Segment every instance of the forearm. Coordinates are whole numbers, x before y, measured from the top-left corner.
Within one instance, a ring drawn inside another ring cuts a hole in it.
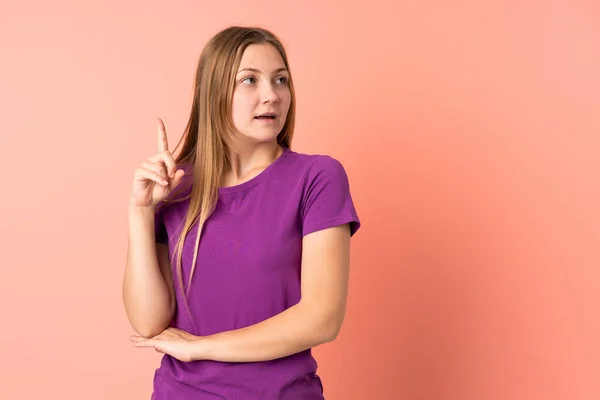
[[[133,329],[142,336],[151,337],[168,327],[173,314],[173,307],[168,286],[160,269],[157,254],[154,231],[154,209],[145,209],[129,206],[129,225],[127,259],[123,284],[123,299],[126,312]]]
[[[337,333],[332,322],[322,315],[313,311],[314,309],[301,302],[278,314],[261,322],[248,327],[199,338],[195,345],[192,358],[198,360],[205,359],[226,362],[254,362],[271,360],[291,355],[333,340]]]

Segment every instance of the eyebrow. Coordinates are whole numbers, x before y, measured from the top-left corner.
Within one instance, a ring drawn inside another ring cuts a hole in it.
[[[244,68],[238,71],[237,74],[238,74],[244,71],[249,71],[259,73],[263,72],[257,69],[253,68],[248,67],[250,68]],[[287,68],[283,67],[279,68],[272,72],[278,72],[287,71]]]

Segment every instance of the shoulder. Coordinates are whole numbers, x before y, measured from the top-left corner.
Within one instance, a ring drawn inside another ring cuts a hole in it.
[[[348,175],[342,162],[334,156],[327,154],[310,154],[291,152],[292,164],[292,169],[296,171],[297,181],[301,189],[303,202],[309,204],[318,199],[323,201],[338,202],[336,201],[350,197],[350,183]]]
[[[360,223],[352,197],[349,180],[343,163],[334,156],[327,154],[301,154],[294,156],[303,160],[297,162],[303,165],[304,178],[298,186],[301,187],[300,217],[302,221],[302,235],[305,236],[310,233],[320,230],[349,223],[351,236],[358,230]]]
[[[305,174],[307,183],[313,179],[320,176],[327,176],[335,178],[347,179],[346,171],[344,166],[340,160],[328,154],[311,154],[295,152],[290,150],[289,153],[289,157],[297,170],[302,170]]]

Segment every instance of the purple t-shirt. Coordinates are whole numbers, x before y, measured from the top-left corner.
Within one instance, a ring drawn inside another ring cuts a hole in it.
[[[255,178],[238,185],[219,189],[219,199],[215,211],[205,223],[188,301],[192,318],[188,315],[176,277],[175,262],[172,266],[178,305],[172,325],[198,336],[205,336],[253,325],[280,313],[299,302],[301,295],[300,274],[303,236],[316,231],[350,222],[352,236],[360,228],[360,222],[351,197],[348,177],[341,163],[330,156],[301,154],[284,147],[284,152]],[[235,363],[206,360],[182,362],[168,355],[164,356],[155,374],[152,399],[237,400],[323,400],[323,385],[316,372],[318,365],[309,350],[271,361]],[[172,255],[189,202],[188,200],[157,207],[155,223],[157,242],[168,243]],[[197,232],[196,224],[187,237],[184,246],[182,270],[184,283],[187,287]]]

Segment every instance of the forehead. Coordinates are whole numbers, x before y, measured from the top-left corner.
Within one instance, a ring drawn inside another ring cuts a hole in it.
[[[266,43],[268,44],[254,44],[249,46],[245,49],[241,59],[239,69],[250,68],[255,68],[265,72],[269,72],[276,69],[285,67],[283,59],[277,49],[273,45]]]

